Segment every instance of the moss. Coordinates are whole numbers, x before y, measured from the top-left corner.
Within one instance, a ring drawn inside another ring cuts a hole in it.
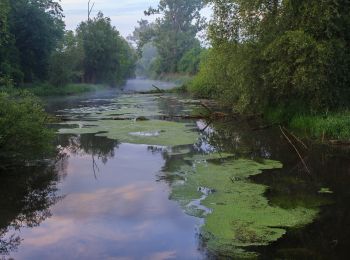
[[[216,164],[209,162],[204,162],[208,157],[204,156],[200,162],[196,156],[193,166],[184,166],[179,170],[174,173],[182,177],[185,181],[173,184],[171,198],[180,202],[187,213],[197,213],[191,202],[200,199],[203,194],[200,192],[199,187],[205,187],[212,191],[200,203],[213,212],[205,216],[205,223],[202,229],[202,234],[207,242],[207,246],[210,251],[217,252],[222,255],[229,255],[239,257],[254,257],[253,252],[245,252],[244,249],[250,246],[255,246],[266,245],[282,237],[286,232],[286,228],[296,227],[310,223],[317,214],[318,210],[299,207],[292,209],[285,209],[271,206],[268,201],[264,196],[267,186],[256,184],[251,182],[248,177],[259,174],[262,170],[278,168],[282,167],[281,163],[275,161],[265,160],[259,163],[251,160],[240,159],[227,161],[221,164]],[[203,217],[199,210],[198,217]],[[211,154],[208,158],[214,157],[216,156]]]

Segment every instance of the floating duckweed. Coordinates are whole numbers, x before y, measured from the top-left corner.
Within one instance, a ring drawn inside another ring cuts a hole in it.
[[[79,115],[83,116],[85,120],[105,120],[119,118],[119,119],[128,118],[144,118],[157,116],[161,116],[162,114],[159,110],[157,103],[157,97],[148,95],[137,95],[133,96],[127,95],[122,95],[107,105],[95,107],[81,107],[72,109],[68,109],[59,111],[65,113],[65,115],[74,120]]]
[[[282,237],[286,232],[286,228],[301,226],[311,222],[317,214],[317,210],[300,207],[292,209],[286,209],[270,206],[268,201],[264,196],[267,186],[252,183],[247,177],[259,174],[262,170],[278,168],[282,167],[281,163],[269,160],[258,162],[243,159],[227,161],[220,165],[209,162],[203,163],[197,163],[199,158],[194,158],[194,163],[192,167],[187,165],[183,166],[174,173],[186,181],[182,183],[178,182],[172,185],[171,199],[178,201],[184,208],[187,214],[205,218],[205,223],[202,229],[202,235],[206,241],[208,249],[219,254],[250,258],[257,255],[250,252],[245,252],[244,247],[266,245]],[[198,187],[205,187],[212,191],[201,201],[201,205],[209,209],[212,213],[205,215],[201,208],[195,210],[192,201],[198,201],[204,195],[199,191]],[[202,156],[202,161],[216,156]]]
[[[156,120],[148,120],[162,114],[157,103],[158,97],[153,95],[124,95],[114,100],[111,104],[101,107],[90,107],[67,110],[63,111],[72,117],[73,121],[64,124],[69,125],[78,125],[78,127],[60,129],[58,133],[65,134],[94,134],[112,139],[116,139],[121,142],[128,143],[153,145],[168,146],[173,146],[193,144],[197,141],[198,135],[193,129],[184,123]],[[77,121],[79,113],[83,115],[85,121]]]
[[[79,128],[68,128],[59,130],[59,134],[95,134],[98,136],[103,136],[108,138],[117,140],[124,143],[143,144],[152,145],[171,146],[191,144],[195,143],[199,135],[184,123],[156,120],[144,121],[122,120],[124,121],[112,120],[100,120],[93,122],[71,122],[68,124],[83,126]]]

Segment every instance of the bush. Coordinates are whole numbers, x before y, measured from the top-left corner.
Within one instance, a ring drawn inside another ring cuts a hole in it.
[[[2,91],[0,94],[0,158],[16,162],[41,158],[53,149],[51,143],[53,136],[53,132],[46,127],[48,120],[48,115],[46,114],[40,101],[28,92],[22,91],[20,92],[13,90],[9,93]]]

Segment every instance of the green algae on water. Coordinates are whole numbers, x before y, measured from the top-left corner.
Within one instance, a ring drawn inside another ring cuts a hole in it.
[[[198,163],[197,157],[192,166],[184,165],[172,173],[184,181],[173,182],[171,199],[178,201],[184,208],[187,214],[205,218],[205,223],[201,231],[209,250],[218,254],[233,256],[240,258],[257,256],[254,252],[248,252],[247,248],[251,246],[259,246],[266,245],[282,237],[286,232],[286,228],[298,227],[310,223],[318,213],[317,209],[300,207],[289,209],[271,206],[264,196],[267,186],[253,183],[249,180],[249,176],[256,175],[267,169],[283,168],[280,162],[268,160],[257,162],[245,159],[229,160],[220,164],[214,164],[209,161]],[[201,205],[209,209],[209,213],[202,210],[193,208],[193,201],[201,200]],[[203,189],[209,190],[203,199]],[[203,162],[207,157],[202,156]]]
[[[114,100],[111,104],[97,107],[85,107],[61,111],[72,120],[61,125],[74,125],[78,126],[74,128],[65,127],[58,132],[62,134],[94,134],[127,143],[152,145],[167,146],[177,146],[193,144],[198,140],[198,133],[193,129],[195,125],[192,126],[185,123],[157,120],[153,119],[162,115],[157,102],[160,97],[153,95],[122,95]],[[78,120],[83,117],[83,121]]]
[[[95,107],[82,107],[70,109],[66,109],[58,112],[66,113],[64,115],[73,120],[75,120],[80,116],[84,118],[84,120],[110,120],[118,118],[121,119],[144,117],[153,117],[162,115],[158,107],[157,102],[158,97],[149,95],[122,95],[111,102],[111,104],[106,105],[102,105]]]
[[[174,122],[157,120],[143,121],[125,120],[121,121],[115,120],[98,120],[100,121],[88,122],[73,121],[68,124],[81,126],[76,128],[59,129],[59,134],[95,134],[98,136],[103,136],[108,138],[117,140],[124,143],[143,144],[152,145],[169,146],[186,145],[195,143],[199,135],[185,123]]]

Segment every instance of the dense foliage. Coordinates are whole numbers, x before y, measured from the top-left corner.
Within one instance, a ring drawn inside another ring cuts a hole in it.
[[[33,90],[40,94],[75,93],[95,89],[95,86],[84,84],[78,85],[68,83],[105,83],[113,86],[121,83],[128,77],[133,75],[135,56],[132,49],[111,24],[111,20],[99,13],[96,18],[81,23],[76,32],[66,31],[63,19],[63,11],[58,1],[50,0],[0,0],[0,142],[0,158],[10,162],[14,161],[21,162],[43,156],[52,147],[50,141],[53,136],[51,131],[47,129],[48,117],[39,101],[31,94],[14,89],[13,86],[20,87],[27,84],[34,85]],[[1,167],[6,166],[3,162]]]
[[[102,13],[99,13],[96,18],[82,23],[78,26],[76,33],[70,31],[66,32],[65,36],[58,49],[52,56],[50,67],[50,81],[56,85],[64,85],[70,82],[103,83],[113,85],[117,85],[121,83],[127,78],[133,76],[134,70],[135,56],[134,52],[125,39],[122,38],[116,28],[112,26],[110,18],[104,17]]]
[[[110,18],[104,17],[102,13],[99,13],[97,17],[87,22],[82,22],[77,29],[77,36],[81,41],[83,46],[84,52],[83,66],[85,83],[106,83],[115,84],[122,81],[128,77],[132,76],[134,67],[134,55],[131,48],[125,40],[121,37],[119,33],[111,24]]]
[[[117,85],[127,78],[133,75],[135,56],[132,49],[111,24],[110,19],[99,13],[96,18],[81,23],[76,32],[66,31],[63,20],[63,11],[58,1],[50,0],[0,0],[0,85],[10,85],[14,83],[18,85],[25,83],[35,83],[48,81],[55,86],[61,86],[71,83],[102,83]]]
[[[161,16],[153,23],[149,23],[145,20],[141,20],[138,27],[134,30],[133,38],[137,45],[139,54],[141,57],[144,50],[143,48],[146,44],[151,42],[153,46],[157,49],[157,53],[156,58],[152,62],[151,70],[154,74],[158,75],[170,73],[183,73],[194,74],[198,71],[199,59],[199,55],[202,50],[200,42],[196,37],[197,33],[203,29],[204,21],[200,14],[204,4],[202,0],[161,0],[156,8],[150,8],[144,13],[149,16],[154,15]]]
[[[333,109],[348,105],[350,100],[350,1],[346,0],[273,0],[254,0],[250,1],[236,0],[209,0],[213,7],[214,15],[210,25],[209,34],[212,46],[207,56],[203,59],[200,72],[190,88],[198,95],[216,97],[240,111],[259,110],[269,106],[282,105],[287,106],[291,104],[295,107],[302,107],[308,111],[315,111]]]
[[[32,159],[36,159],[43,156],[52,149],[51,143],[53,135],[52,131],[47,128],[48,118],[39,100],[27,92],[19,92],[12,90],[10,94],[0,91],[0,157],[2,160],[2,167],[6,166],[6,162],[22,161]]]
[[[0,76],[4,82],[12,80],[16,83],[27,82],[31,82],[39,80],[45,80],[47,76],[49,59],[52,52],[56,47],[58,41],[62,38],[64,27],[62,10],[59,4],[51,0],[37,0],[33,1],[25,0],[1,0],[1,33],[0,56]]]

